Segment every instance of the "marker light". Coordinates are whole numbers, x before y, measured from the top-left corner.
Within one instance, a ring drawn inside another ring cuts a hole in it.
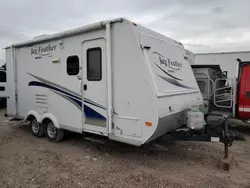
[[[149,127],[153,126],[152,125],[152,123],[150,122],[145,122],[145,125]]]

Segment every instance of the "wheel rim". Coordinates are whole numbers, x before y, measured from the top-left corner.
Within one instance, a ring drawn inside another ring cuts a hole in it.
[[[47,126],[47,132],[49,137],[54,138],[56,135],[56,129],[52,122],[50,122]]]
[[[32,131],[37,134],[39,131],[39,124],[36,120],[35,118],[34,121],[33,119],[31,123],[32,129]]]

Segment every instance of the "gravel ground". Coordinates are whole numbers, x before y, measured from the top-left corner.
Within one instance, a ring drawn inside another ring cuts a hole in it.
[[[34,188],[39,187],[70,187],[74,188],[79,187],[122,187],[120,188],[133,187],[146,188],[151,187],[155,188],[162,187],[175,188],[180,187],[215,188],[234,188],[238,187],[243,188],[250,188],[250,136],[249,132],[245,134],[247,142],[235,142],[230,150],[234,157],[234,162],[229,173],[219,169],[219,160],[223,155],[223,145],[218,143],[177,142],[168,145],[168,151],[161,152],[157,152],[144,148],[140,148],[118,143],[111,143],[100,148],[98,144],[91,143],[83,139],[81,135],[71,134],[62,142],[56,144],[50,142],[45,138],[37,138],[31,135],[30,129],[27,125],[10,122],[3,116],[4,112],[1,110],[0,119],[0,188],[30,187]]]

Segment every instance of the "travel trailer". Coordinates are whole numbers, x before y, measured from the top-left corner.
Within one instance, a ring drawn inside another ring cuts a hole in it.
[[[227,73],[222,71],[219,65],[202,65],[192,65],[193,71],[200,89],[203,96],[204,102],[203,112],[206,114],[210,113],[223,114],[228,114],[230,117],[240,119],[246,121],[250,121],[250,82],[247,81],[250,79],[250,61],[242,61],[239,59],[237,59],[237,78],[228,78]]]
[[[105,136],[110,139],[138,146],[150,141],[185,124],[187,111],[191,105],[202,105],[203,100],[190,65],[185,59],[185,51],[181,43],[164,36],[125,19],[117,19],[110,21],[104,21],[60,33],[38,37],[28,41],[12,45],[6,48],[6,59],[7,63],[8,85],[7,115],[13,117],[31,121],[33,135],[40,137],[45,134],[52,141],[61,141],[65,130],[81,133],[88,132]]]
[[[212,137],[207,135],[205,127],[204,114],[199,111],[199,107],[203,104],[202,96],[182,44],[164,36],[125,19],[116,19],[109,21],[104,21],[55,34],[41,36],[25,42],[14,44],[6,48],[7,74],[7,89],[8,93],[7,108],[7,116],[25,120],[30,122],[33,135],[40,137],[45,134],[50,141],[57,142],[63,138],[65,130],[81,133],[90,133],[105,136],[109,139],[137,146],[147,143],[186,124],[189,130],[200,129],[206,141],[216,140],[227,144],[231,143],[233,139],[225,139],[227,135],[221,132]],[[225,126],[221,124],[221,129]]]

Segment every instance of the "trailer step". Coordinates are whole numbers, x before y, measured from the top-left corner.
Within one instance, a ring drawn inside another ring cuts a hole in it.
[[[100,138],[94,137],[84,137],[84,139],[94,143],[96,143],[104,145],[107,141],[107,139]]]

